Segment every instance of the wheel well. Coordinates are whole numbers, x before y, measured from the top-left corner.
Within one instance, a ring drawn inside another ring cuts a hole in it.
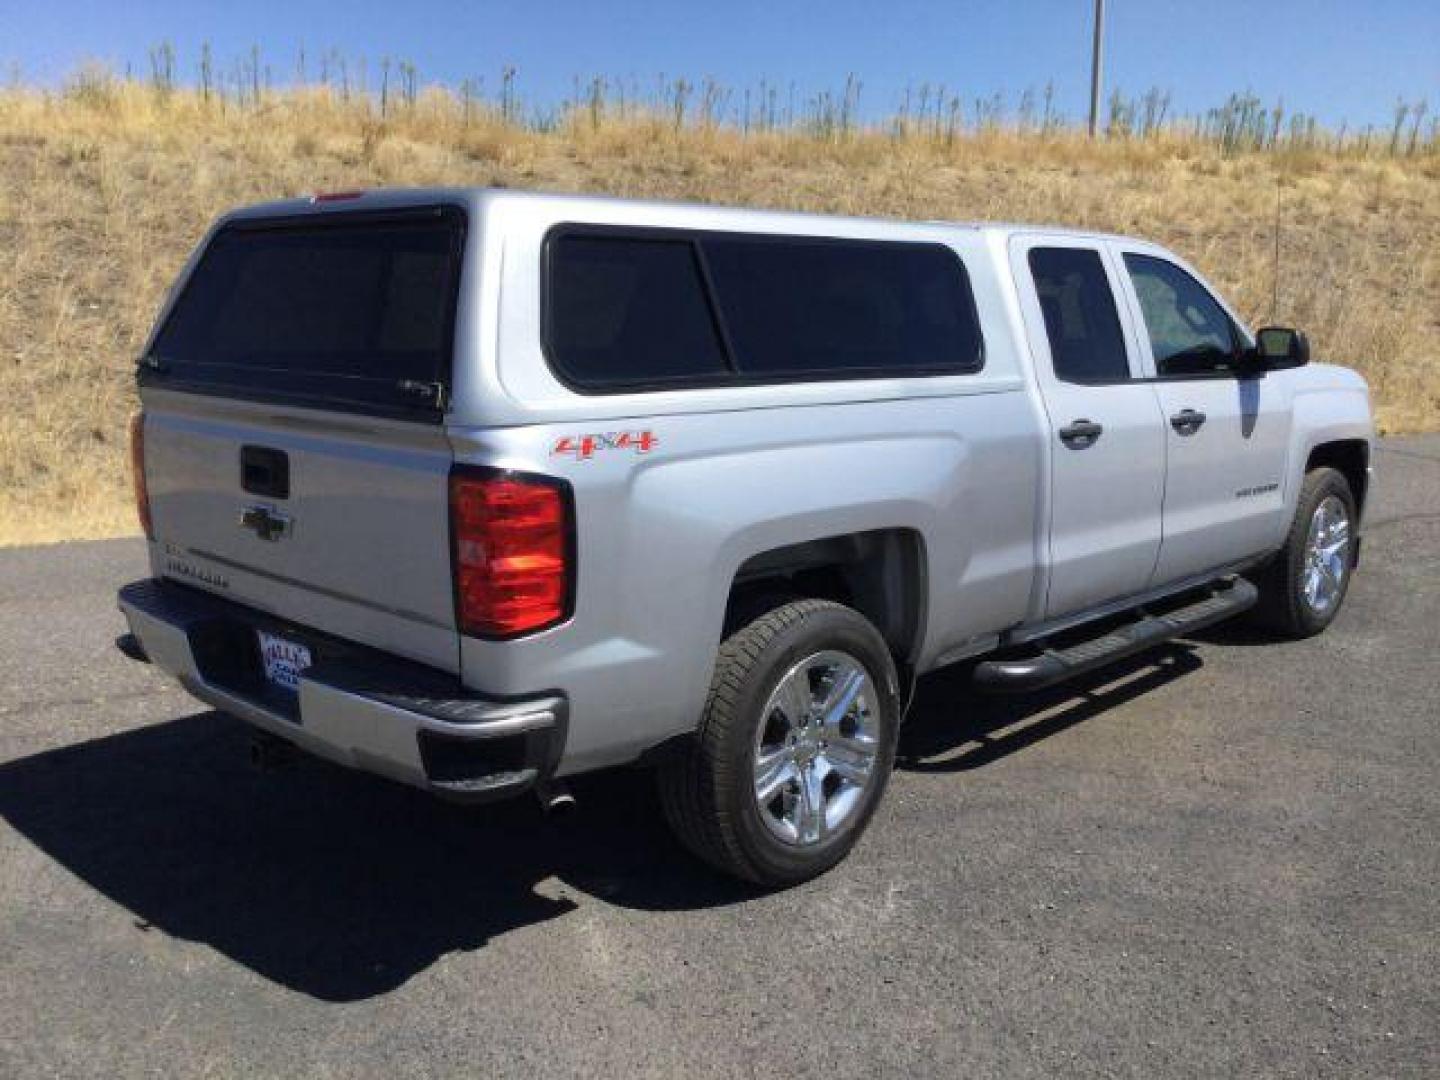
[[[1365,440],[1355,439],[1325,443],[1313,448],[1306,463],[1306,473],[1318,467],[1332,467],[1344,475],[1355,499],[1357,512],[1363,511],[1367,491],[1368,477],[1369,445]]]
[[[772,607],[791,599],[828,599],[854,608],[876,626],[900,664],[908,667],[917,644],[923,608],[923,543],[918,533],[909,529],[887,529],[818,539],[787,546],[752,556],[738,569],[730,591],[725,620],[725,635]]]

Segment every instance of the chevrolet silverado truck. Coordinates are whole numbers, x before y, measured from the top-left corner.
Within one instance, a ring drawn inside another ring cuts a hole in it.
[[[1358,558],[1373,431],[1366,383],[1349,369],[1310,363],[1307,340],[1291,328],[1249,329],[1213,287],[1173,252],[1137,239],[1042,227],[899,222],[489,190],[435,189],[322,195],[234,211],[211,227],[171,291],[137,368],[142,410],[132,424],[133,473],[151,574],[119,592],[127,652],[170,673],[197,698],[254,726],[265,745],[289,745],[455,799],[478,801],[530,791],[559,802],[574,774],[630,764],[655,772],[662,809],[686,846],[722,870],[770,887],[796,883],[830,868],[854,846],[883,796],[915,677],[963,661],[986,691],[1032,691],[1245,611],[1291,638],[1319,633],[1337,616]]]

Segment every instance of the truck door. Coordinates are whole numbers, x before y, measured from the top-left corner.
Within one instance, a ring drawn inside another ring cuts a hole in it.
[[[1011,257],[1036,376],[1050,428],[1049,568],[1044,615],[1050,619],[1145,590],[1151,579],[1160,547],[1165,467],[1164,422],[1153,386],[1143,381],[1138,342],[1118,302],[1118,271],[1098,242],[1072,237],[1018,236],[1012,242]]]
[[[1292,420],[1291,381],[1285,371],[1241,378],[1237,371],[1237,354],[1247,343],[1236,322],[1207,286],[1166,252],[1153,246],[1121,242],[1115,247],[1125,269],[1124,293],[1145,347],[1147,364],[1165,421],[1167,471],[1162,522],[1163,538],[1153,583],[1157,586],[1224,567],[1279,546],[1286,524],[1286,465]]]

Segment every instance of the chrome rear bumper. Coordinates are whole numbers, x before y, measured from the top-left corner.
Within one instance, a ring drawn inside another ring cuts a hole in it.
[[[119,592],[118,605],[144,658],[174,676],[194,697],[319,756],[463,801],[487,801],[520,793],[549,778],[560,758],[567,724],[566,698],[557,694],[501,702],[465,689],[454,676],[273,618],[257,610],[167,580],[149,579],[129,584]],[[262,675],[255,631],[262,628],[310,646],[315,663],[300,674],[298,693],[292,694],[269,685]],[[122,638],[122,651],[134,657],[134,647]]]

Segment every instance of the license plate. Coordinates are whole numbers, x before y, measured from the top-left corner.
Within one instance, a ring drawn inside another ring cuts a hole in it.
[[[257,631],[265,678],[275,685],[293,692],[298,692],[299,674],[311,665],[312,659],[310,649],[306,646],[263,631]]]

